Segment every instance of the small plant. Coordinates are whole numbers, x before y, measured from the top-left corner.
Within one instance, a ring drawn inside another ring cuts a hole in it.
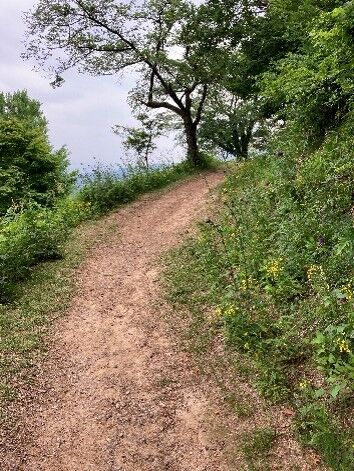
[[[259,471],[266,469],[270,469],[267,463],[267,459],[274,445],[277,433],[271,428],[258,428],[251,432],[244,434],[242,442],[242,450],[250,470]]]
[[[254,408],[253,408],[251,403],[242,398],[239,393],[229,393],[225,398],[226,402],[230,405],[235,412],[238,417],[241,418],[246,418],[251,417],[254,413]]]
[[[312,341],[315,348],[316,361],[326,374],[327,379],[331,387],[331,396],[335,399],[339,393],[347,388],[353,390],[354,386],[353,382],[354,376],[354,356],[353,352],[354,340],[354,329],[352,325],[348,324],[330,325],[323,332],[318,332],[316,338]]]
[[[346,430],[340,428],[336,422],[330,418],[328,412],[323,404],[311,402],[304,405],[299,410],[296,419],[297,428],[301,442],[305,445],[320,451],[328,465],[333,469],[340,471],[345,471],[352,469],[352,465],[354,461],[353,435]]]

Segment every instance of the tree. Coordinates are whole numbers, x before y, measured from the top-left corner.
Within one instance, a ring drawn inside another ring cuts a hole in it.
[[[200,42],[205,51],[212,54],[213,62],[222,67],[220,84],[233,94],[243,100],[247,100],[258,92],[257,79],[260,69],[255,67],[251,53],[256,55],[255,63],[269,63],[272,58],[259,52],[268,37],[256,37],[267,12],[269,2],[265,0],[207,0],[199,9],[196,30]]]
[[[224,89],[219,89],[213,94],[214,98],[207,106],[201,126],[201,139],[205,145],[220,149],[227,154],[243,160],[248,158],[251,144],[260,151],[264,146],[266,138],[269,133],[270,124],[264,119],[260,110],[260,106],[256,100],[243,100]]]
[[[141,123],[139,127],[127,127],[119,125],[115,126],[112,130],[119,136],[123,137],[123,146],[127,152],[132,151],[134,152],[138,159],[138,164],[142,163],[146,169],[149,169],[149,159],[152,153],[156,148],[155,140],[163,135],[163,131],[166,126],[166,122],[162,117],[154,116],[150,117],[146,114],[140,114],[136,117]]]
[[[31,201],[44,205],[52,205],[57,198],[66,194],[74,183],[74,174],[68,171],[68,156],[65,147],[54,152],[49,142],[47,127],[47,122],[40,108],[40,103],[29,98],[25,91],[5,95],[0,93],[0,213],[4,214],[11,205],[26,204]]]
[[[215,67],[212,58],[199,47],[197,37],[190,37],[190,26],[195,24],[198,8],[188,0],[148,0],[142,3],[136,0],[125,2],[114,0],[66,0],[62,2],[55,0],[40,0],[38,6],[26,15],[28,28],[28,45],[26,57],[35,57],[43,66],[54,59],[55,65],[51,70],[57,76],[54,85],[63,83],[62,75],[64,71],[72,67],[78,67],[80,71],[96,75],[119,74],[132,67],[138,73],[140,78],[134,94],[135,101],[152,109],[164,109],[178,116],[183,125],[188,150],[187,157],[193,165],[201,165],[203,160],[198,143],[198,129],[202,116],[210,85],[218,80],[222,72],[222,67]],[[60,49],[66,52],[63,58],[59,53]]]
[[[308,145],[315,148],[320,146],[328,133],[341,125],[351,112],[353,104],[353,72],[354,56],[352,44],[353,40],[353,29],[354,9],[353,2],[348,2],[343,6],[330,9],[340,2],[323,0],[316,8],[317,15],[307,27],[309,29],[303,39],[303,47],[296,53],[289,54],[283,59],[277,62],[273,68],[263,76],[263,95],[273,104],[273,108],[280,111],[284,117],[295,124],[303,139]]]
[[[27,124],[27,126],[41,128],[46,134],[48,123],[41,109],[41,104],[36,100],[29,98],[26,89],[12,93],[4,93],[0,92],[0,116],[7,118],[16,118]]]

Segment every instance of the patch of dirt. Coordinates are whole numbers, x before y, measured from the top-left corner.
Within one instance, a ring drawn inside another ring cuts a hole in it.
[[[247,469],[238,453],[231,452],[236,442],[235,434],[254,418],[241,421],[221,404],[219,391],[198,371],[189,353],[182,350],[162,319],[168,309],[160,293],[158,258],[182,239],[190,229],[191,222],[203,216],[210,192],[223,178],[223,173],[213,173],[185,181],[160,194],[147,196],[109,216],[109,223],[118,229],[108,240],[97,244],[77,272],[78,289],[67,316],[56,323],[46,361],[41,366],[41,374],[20,427],[20,436],[3,447],[0,468],[5,471],[219,471]],[[300,468],[291,468],[285,455],[283,466],[275,469],[316,469],[300,461]]]

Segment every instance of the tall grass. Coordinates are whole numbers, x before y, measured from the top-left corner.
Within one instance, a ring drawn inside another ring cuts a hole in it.
[[[196,172],[196,169],[192,167],[187,163],[182,163],[177,165],[165,166],[150,170],[140,167],[130,166],[118,173],[112,167],[103,167],[99,165],[90,172],[81,176],[82,185],[76,197],[84,203],[89,203],[93,209],[98,214],[102,214],[112,209],[118,205],[127,203],[133,200],[141,194],[156,190],[181,179]]]

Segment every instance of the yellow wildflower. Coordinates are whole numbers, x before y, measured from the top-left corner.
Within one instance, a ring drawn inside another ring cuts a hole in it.
[[[307,272],[308,280],[311,281],[314,277],[314,276],[318,274],[323,275],[323,270],[322,266],[318,265],[312,265],[308,268]]]
[[[215,309],[215,317],[219,318],[225,316],[234,316],[236,313],[236,309],[234,306],[230,305],[226,307],[219,307]]]
[[[228,307],[224,309],[224,315],[227,316],[231,316],[235,315],[235,307],[233,306],[228,306]]]
[[[266,267],[266,271],[267,275],[273,278],[273,279],[277,278],[279,274],[283,271],[283,267],[281,265],[282,259],[277,259],[279,260],[274,260],[268,263],[268,264]]]
[[[354,294],[353,287],[351,283],[347,283],[347,284],[342,286],[341,289],[341,291],[345,296],[348,301],[350,301],[354,299]]]
[[[246,291],[248,289],[254,284],[255,281],[251,276],[247,279],[245,278],[241,280],[240,285],[240,287],[242,291]]]
[[[223,312],[222,308],[219,307],[215,309],[215,313],[216,317],[222,317],[223,313]]]
[[[343,339],[338,338],[337,341],[337,345],[341,353],[350,353],[351,351],[349,347],[349,346],[348,342]]]

